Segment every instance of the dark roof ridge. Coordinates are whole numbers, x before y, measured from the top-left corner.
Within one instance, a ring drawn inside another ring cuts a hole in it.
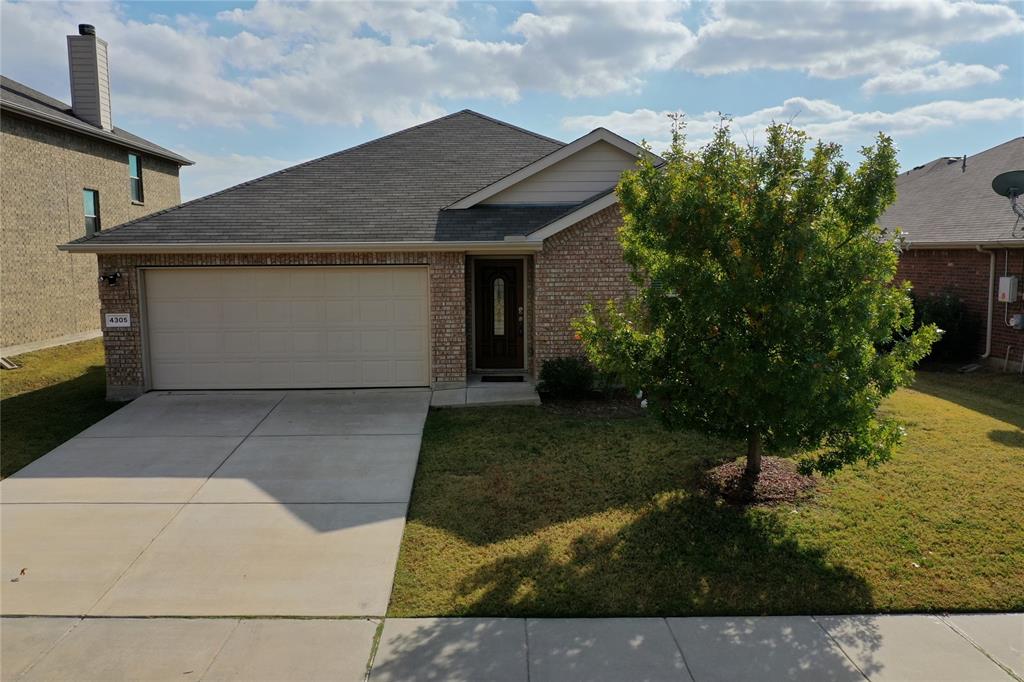
[[[520,131],[525,132],[544,140],[564,144],[536,134],[468,109],[463,109],[374,139],[275,171],[228,187],[223,189],[176,205],[121,224],[98,233],[73,240],[69,243],[84,243],[101,236],[110,234],[140,222],[188,207],[236,189],[248,186],[327,159],[346,154],[376,143],[462,115],[468,114]]]
[[[552,138],[493,117],[481,113],[467,108],[455,113],[464,113],[471,114],[486,120],[532,136],[545,141],[554,143],[563,146],[567,144],[563,141]]]

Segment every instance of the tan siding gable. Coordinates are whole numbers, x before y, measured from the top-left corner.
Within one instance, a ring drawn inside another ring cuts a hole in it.
[[[598,141],[564,159],[481,202],[485,204],[546,204],[579,203],[598,193],[616,185],[622,172],[634,164],[635,158],[628,153],[604,141]]]

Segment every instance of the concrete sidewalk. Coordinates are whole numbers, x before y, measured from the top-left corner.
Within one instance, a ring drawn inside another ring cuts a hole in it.
[[[824,680],[921,681],[949,680],[958,682],[1020,679],[1024,672],[1024,613],[939,617],[927,615],[727,618],[503,619],[387,619],[369,676],[370,682],[396,682],[406,680],[498,680],[511,682],[662,680],[725,681]]]
[[[840,680],[958,681],[1019,680],[1024,676],[1024,614],[935,616],[924,615],[730,618],[506,619],[387,619],[356,619],[0,618],[1,680],[139,680],[300,681],[340,680],[382,682],[414,680],[541,682],[545,680],[611,682],[639,680],[709,681]],[[374,654],[374,637],[380,629],[380,641]]]

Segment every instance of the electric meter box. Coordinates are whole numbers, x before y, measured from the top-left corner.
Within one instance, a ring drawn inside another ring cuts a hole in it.
[[[1016,302],[1018,293],[1018,278],[1015,276],[1004,276],[999,278],[998,297],[998,301],[1004,303],[1011,303]]]

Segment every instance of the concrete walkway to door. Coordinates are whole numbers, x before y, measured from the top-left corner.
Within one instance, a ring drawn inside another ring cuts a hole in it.
[[[146,394],[1,483],[2,517],[0,605],[3,615],[116,616],[383,616],[387,607],[430,396],[428,389],[390,390],[167,392]]]

